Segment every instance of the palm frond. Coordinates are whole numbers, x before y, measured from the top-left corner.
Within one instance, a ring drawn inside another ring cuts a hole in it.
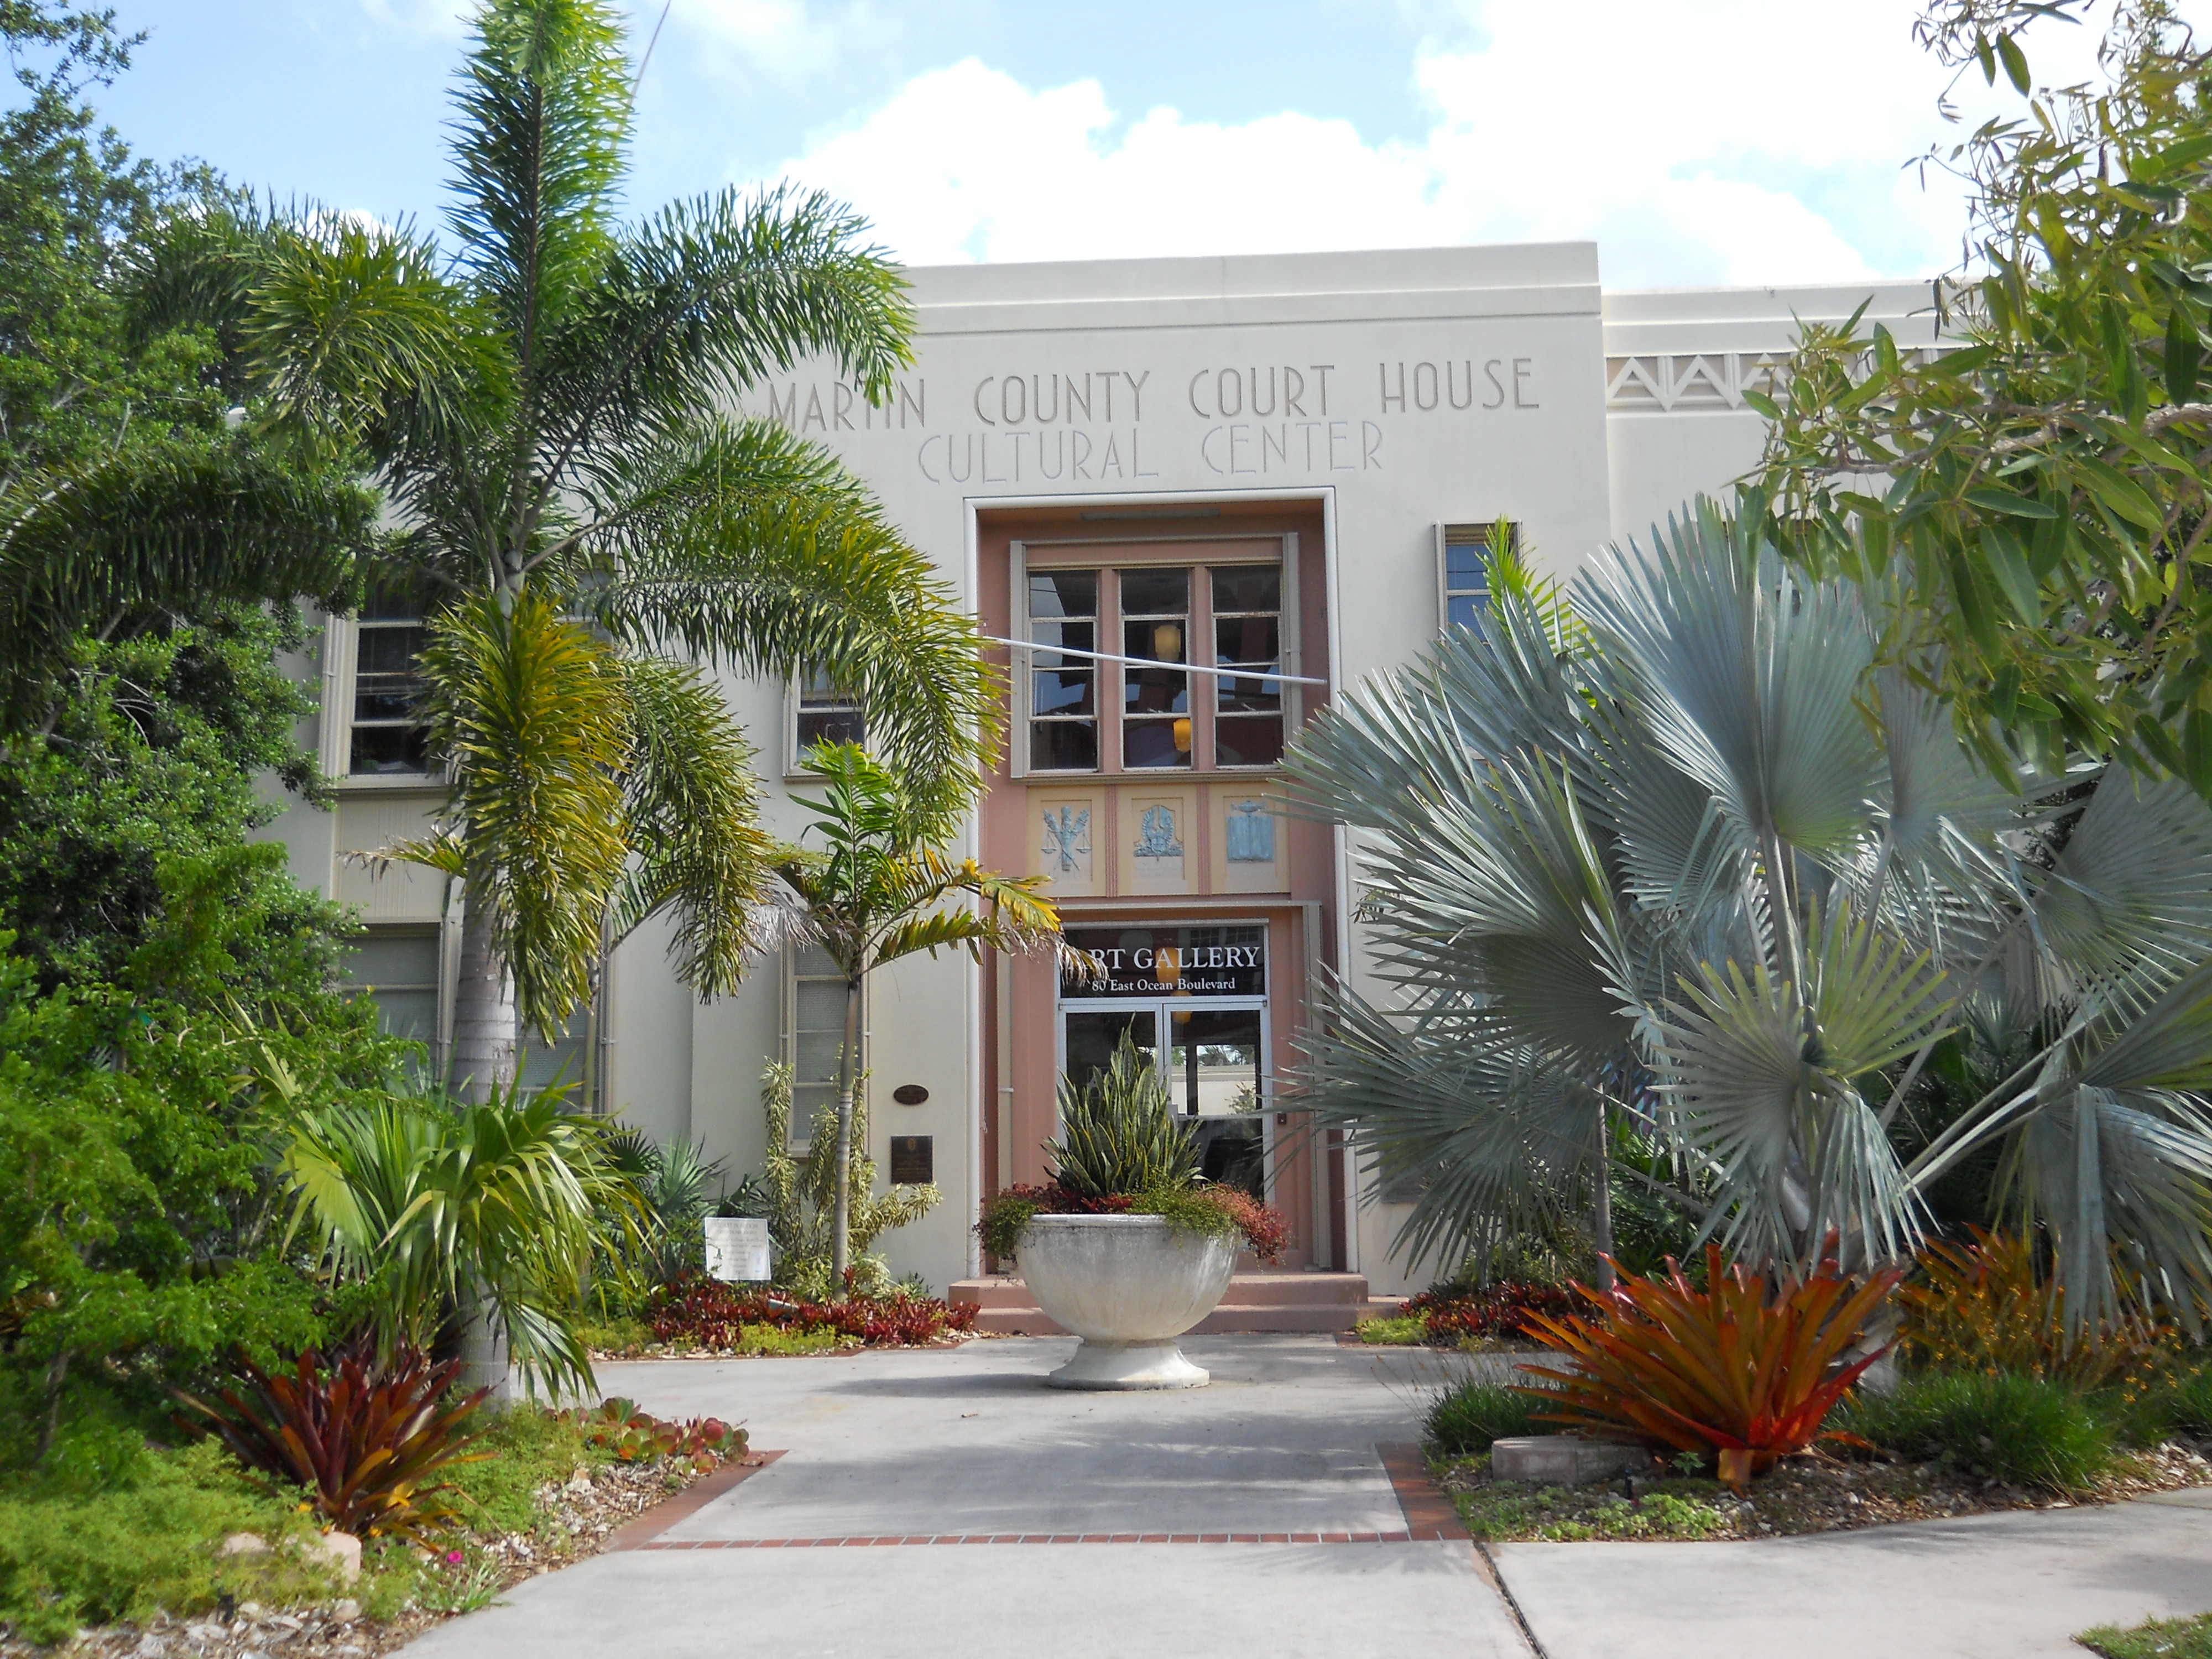
[[[1874,640],[1851,593],[1835,584],[1808,587],[1786,573],[1751,528],[1724,519],[1716,503],[1701,500],[1692,518],[1654,532],[1650,548],[1609,550],[1577,579],[1576,608],[1632,671],[1642,714],[1654,738],[1681,770],[1702,784],[1755,844],[1771,837],[1816,859],[1838,854],[1864,836],[1881,757],[1855,699],[1872,659]]]
[[[17,720],[33,714],[37,684],[58,668],[77,636],[143,610],[183,610],[227,600],[284,602],[305,595],[337,605],[351,583],[356,561],[373,547],[374,498],[349,476],[310,468],[243,441],[131,447],[89,464],[24,478],[0,501],[0,695]]]
[[[729,994],[768,943],[762,936],[770,843],[758,825],[758,793],[751,772],[752,750],[741,737],[720,695],[694,667],[659,658],[632,656],[617,666],[630,716],[630,747],[623,771],[626,839],[636,854],[623,878],[609,932],[617,942],[656,913],[667,909],[674,919],[669,951],[678,976],[703,999]]]
[[[623,878],[627,857],[622,768],[629,750],[631,729],[622,673],[611,650],[527,591],[506,609],[489,597],[448,611],[433,625],[423,659],[435,748],[456,764],[448,814],[466,850],[467,902],[490,917],[495,947],[513,974],[520,1017],[552,1041],[573,1010],[589,997],[605,908]]]
[[[644,649],[674,649],[748,673],[783,677],[817,670],[861,696],[873,745],[896,762],[941,830],[971,800],[981,765],[998,739],[1001,720],[995,678],[983,660],[974,623],[926,560],[869,505],[842,495],[757,495],[739,474],[717,498],[703,465],[667,489],[683,511],[641,511],[617,521],[608,534],[614,578],[589,599],[594,612],[617,637]],[[757,428],[745,435],[753,456],[777,447]]]
[[[613,250],[617,197],[630,126],[630,76],[618,16],[601,0],[489,0],[475,18],[478,42],[465,64],[456,95],[454,203],[447,219],[462,247],[462,267],[491,304],[531,378],[552,337],[586,310]]]

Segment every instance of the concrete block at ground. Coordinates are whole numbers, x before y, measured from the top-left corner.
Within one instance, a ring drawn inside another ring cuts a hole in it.
[[[1549,1486],[1575,1486],[1648,1469],[1651,1455],[1641,1446],[1589,1440],[1570,1435],[1505,1437],[1495,1441],[1492,1447],[1492,1473],[1495,1478]]]

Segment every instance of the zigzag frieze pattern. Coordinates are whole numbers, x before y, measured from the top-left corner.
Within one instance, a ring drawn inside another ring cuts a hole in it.
[[[1609,356],[1607,360],[1607,405],[1608,411],[1674,412],[1731,411],[1747,409],[1743,394],[1748,390],[1774,396],[1786,382],[1790,353],[1785,349]],[[1925,362],[1949,347],[1930,347],[1904,353],[1910,362]]]

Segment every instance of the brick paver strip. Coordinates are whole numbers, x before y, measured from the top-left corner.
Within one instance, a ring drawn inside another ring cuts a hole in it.
[[[1422,1541],[1472,1541],[1450,1500],[1432,1484],[1419,1445],[1403,1443],[1378,1443],[1376,1449],[1389,1475],[1413,1539]]]
[[[604,1548],[609,1553],[641,1547],[786,1454],[781,1449],[750,1452],[744,1460],[726,1465],[628,1522],[611,1534]]]

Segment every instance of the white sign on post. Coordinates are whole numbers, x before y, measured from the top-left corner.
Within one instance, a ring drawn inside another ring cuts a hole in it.
[[[769,1224],[765,1218],[709,1217],[704,1219],[706,1270],[710,1278],[727,1282],[766,1281],[771,1277]]]

